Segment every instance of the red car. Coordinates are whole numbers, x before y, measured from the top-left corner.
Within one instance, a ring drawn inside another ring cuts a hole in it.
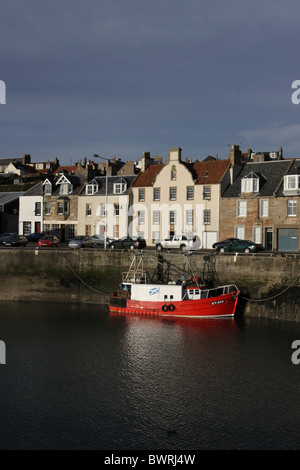
[[[39,238],[38,245],[40,247],[49,247],[58,246],[59,242],[59,241],[58,237],[51,235],[47,235],[40,239]]]

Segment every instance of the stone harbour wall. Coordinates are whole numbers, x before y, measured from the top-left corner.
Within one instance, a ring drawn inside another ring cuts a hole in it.
[[[107,304],[109,294],[115,290],[121,281],[121,273],[127,270],[134,255],[128,252],[60,249],[0,249],[0,301],[32,301],[92,303]],[[300,259],[299,255],[263,254],[258,255],[232,254],[198,253],[191,256],[164,252],[163,255],[167,261],[181,269],[187,268],[189,264],[193,272],[215,285],[224,284],[236,284],[241,291],[237,313],[246,316],[255,316],[294,321],[300,321],[300,277],[299,273]],[[157,257],[154,250],[148,250],[144,260],[144,269],[152,272],[156,265]],[[171,270],[171,275],[177,279],[178,272]]]

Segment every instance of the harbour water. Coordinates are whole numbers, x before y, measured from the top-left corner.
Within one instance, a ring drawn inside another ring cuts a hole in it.
[[[0,339],[6,344],[6,364],[0,365],[0,388],[1,398],[0,421],[0,449],[64,449],[135,450],[278,449],[300,449],[300,366],[292,362],[292,343],[300,338],[300,324],[253,318],[239,318],[235,320],[187,320],[177,321],[137,317],[110,315],[105,306],[68,304],[1,302],[0,307]]]

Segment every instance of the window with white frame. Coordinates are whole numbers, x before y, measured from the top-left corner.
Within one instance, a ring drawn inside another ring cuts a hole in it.
[[[169,200],[174,201],[172,200],[176,200],[177,194],[177,188],[175,187],[170,187],[169,190]]]
[[[58,215],[62,215],[63,214],[64,206],[63,201],[58,201],[57,206],[57,213]]]
[[[235,235],[234,233],[235,238],[244,239],[245,239],[245,227],[243,226],[236,226],[234,230]]]
[[[145,212],[144,210],[140,210],[138,213],[138,223],[139,225],[143,225],[145,222]]]
[[[287,216],[296,217],[297,215],[297,200],[288,200],[287,209]]]
[[[160,221],[160,211],[158,210],[154,210],[153,213],[153,224],[155,225],[159,225]]]
[[[100,216],[103,217],[106,215],[105,206],[104,202],[103,204],[102,202],[100,209]]]
[[[203,191],[203,198],[206,200],[210,200],[211,198],[211,187],[209,186],[204,186]]]
[[[93,204],[89,203],[87,204],[86,205],[86,216],[91,216],[92,214],[92,205]]]
[[[72,184],[68,183],[70,182],[65,182],[60,184],[60,194],[63,195],[67,195],[71,193],[72,191]]]
[[[174,164],[171,169],[171,180],[174,181],[176,180],[176,174],[177,176],[176,167]]]
[[[153,200],[155,201],[159,201],[160,199],[160,188],[154,188],[153,191]]]
[[[41,202],[36,202],[35,205],[35,215],[37,216],[41,216]]]
[[[139,188],[139,198],[138,196],[139,201],[145,201],[145,189],[143,188]]]
[[[260,201],[260,213],[261,217],[268,217],[269,215],[269,201],[268,199],[264,199]]]
[[[52,192],[52,184],[49,182],[45,182],[44,187],[44,195],[47,196],[51,196]]]
[[[187,210],[186,213],[186,225],[193,225],[194,215],[194,211],[192,210]]]
[[[91,195],[95,194],[98,190],[98,185],[95,183],[91,183],[93,184],[87,184],[86,189],[86,195]]]
[[[114,216],[119,216],[120,214],[120,207],[118,203],[115,203],[114,206]]]
[[[27,221],[25,222],[23,222],[23,235],[27,235],[31,234],[31,222]]]
[[[124,193],[127,189],[127,183],[125,181],[121,181],[119,182],[114,184],[114,194],[120,194]]]
[[[277,159],[278,153],[276,152],[269,152],[269,157],[272,159]]]
[[[194,198],[194,187],[192,186],[187,186],[187,192],[186,199],[189,200],[193,200]]]
[[[58,201],[57,204],[57,214],[60,215],[65,215],[65,216],[69,215],[69,201]]]
[[[242,200],[238,200],[240,201],[237,201],[237,217],[246,217],[247,215],[247,201]]]
[[[51,206],[50,202],[45,202],[44,207],[45,215],[50,215],[51,210]]]
[[[211,222],[211,211],[209,210],[204,210],[203,213],[203,221],[204,225],[209,225]]]
[[[261,226],[254,226],[253,229],[253,239],[254,243],[259,243],[259,244],[261,243],[261,239],[262,233]]]
[[[300,193],[300,175],[287,175],[285,176],[284,177],[284,191],[283,189],[284,194],[288,194],[292,195],[294,194],[296,195]]]
[[[259,177],[253,172],[251,172],[251,173],[243,178],[242,177],[241,188],[242,193],[249,193],[258,192],[259,190]]]
[[[170,211],[169,214],[169,224],[175,224],[176,222],[176,211]]]

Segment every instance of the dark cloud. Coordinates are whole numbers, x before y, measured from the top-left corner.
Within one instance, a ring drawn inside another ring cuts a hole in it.
[[[116,154],[125,159],[135,158],[148,149],[154,154],[166,154],[170,147],[181,146],[185,155],[201,158],[209,154],[228,155],[228,144],[242,142],[242,148],[275,149],[282,145],[286,153],[298,154],[298,121],[300,124],[300,109],[291,103],[291,83],[300,77],[296,48],[299,37],[300,10],[297,1],[273,1],[214,0],[210,2],[171,0],[147,2],[143,0],[51,0],[1,0],[0,32],[1,49],[0,58],[0,79],[5,81],[7,88],[7,104],[0,107],[1,157],[30,153],[35,158],[59,156],[63,159],[77,159],[97,153],[109,156]]]

